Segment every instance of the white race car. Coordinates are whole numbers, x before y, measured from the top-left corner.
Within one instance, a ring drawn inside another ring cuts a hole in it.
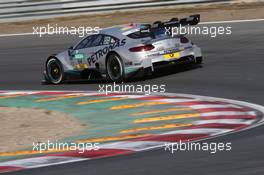
[[[115,82],[120,82],[129,77],[139,75],[149,74],[156,70],[159,66],[166,66],[173,65],[176,63],[185,63],[193,62],[198,64],[202,64],[202,56],[201,49],[194,44],[183,35],[172,36],[170,33],[171,28],[180,26],[181,25],[197,25],[200,21],[200,15],[193,15],[186,18],[178,19],[174,18],[166,22],[156,22],[151,25],[149,24],[141,24],[135,23],[111,27],[100,30],[99,34],[91,35],[84,38],[74,46],[60,53],[50,56],[45,63],[44,77],[46,82],[54,84],[59,84],[67,80],[82,79],[107,78]]]

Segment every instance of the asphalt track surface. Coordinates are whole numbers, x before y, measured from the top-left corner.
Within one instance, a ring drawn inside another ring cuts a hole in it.
[[[222,24],[232,26],[232,35],[213,38],[206,36],[193,36],[193,41],[201,46],[203,50],[205,60],[203,66],[189,69],[184,68],[176,71],[162,71],[151,78],[146,80],[136,80],[128,83],[139,84],[166,84],[166,92],[183,93],[226,98],[250,102],[262,105],[264,105],[264,51],[263,47],[264,41],[264,22],[254,22]],[[216,138],[211,140],[213,142],[232,142],[232,151],[213,154],[206,152],[199,151],[195,152],[178,152],[173,155],[161,149],[137,153],[130,155],[120,156],[48,167],[28,170],[9,174],[25,175],[27,174],[34,175],[55,175],[59,174],[94,175],[104,174],[111,175],[119,175],[150,174],[155,175],[164,174],[173,174],[234,175],[257,175],[264,174],[264,126],[234,134]],[[58,86],[46,85],[40,85],[42,67],[46,57],[51,53],[56,53],[79,39],[59,36],[52,36],[40,38],[35,36],[17,36],[15,37],[0,37],[0,90],[99,90],[98,86],[100,82],[83,82],[66,84]]]

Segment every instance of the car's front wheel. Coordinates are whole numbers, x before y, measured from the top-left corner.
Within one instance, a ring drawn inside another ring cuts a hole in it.
[[[107,74],[109,79],[115,82],[122,82],[124,79],[124,69],[122,61],[119,55],[118,55],[114,53],[112,54],[110,54],[107,59],[106,64]]]
[[[58,59],[54,58],[52,58],[48,60],[46,64],[46,68],[47,78],[48,78],[50,83],[55,84],[59,84],[63,82],[64,80],[64,71],[61,63]]]

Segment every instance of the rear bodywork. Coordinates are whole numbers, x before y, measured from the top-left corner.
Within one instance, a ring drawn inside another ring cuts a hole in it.
[[[103,29],[97,34],[93,36],[88,36],[72,47],[60,53],[51,56],[47,59],[56,58],[61,62],[66,79],[90,79],[95,75],[102,77],[106,77],[107,73],[106,66],[106,61],[109,55],[114,53],[119,55],[123,64],[125,77],[135,76],[140,72],[147,70],[150,72],[155,71],[158,67],[183,62],[196,62],[198,58],[202,58],[201,49],[182,35],[172,36],[166,33],[166,27],[173,27],[181,25],[196,25],[200,20],[200,16],[196,15],[179,20],[175,20],[161,23],[160,22],[152,24],[154,25],[133,23],[131,24],[121,25]],[[89,47],[89,37],[99,41],[101,37],[101,41]],[[49,82],[49,78],[47,75],[45,70],[44,72],[45,80]],[[88,47],[84,46],[87,41]]]

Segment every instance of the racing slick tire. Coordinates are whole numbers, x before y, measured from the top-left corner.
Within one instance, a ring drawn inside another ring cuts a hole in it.
[[[119,83],[123,81],[125,76],[123,63],[121,58],[118,54],[114,53],[111,53],[107,58],[106,63],[106,67],[107,75],[108,79],[109,79],[114,82]]]
[[[60,84],[64,82],[64,78],[65,78],[63,67],[61,63],[58,59],[54,58],[50,58],[50,60],[49,58],[46,64],[46,76],[47,76],[46,78],[49,83],[56,84]]]
[[[201,57],[196,57],[196,62],[194,63],[198,64],[202,64],[203,60],[203,58]]]

